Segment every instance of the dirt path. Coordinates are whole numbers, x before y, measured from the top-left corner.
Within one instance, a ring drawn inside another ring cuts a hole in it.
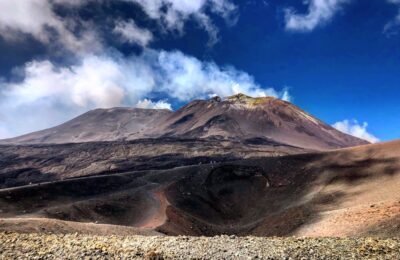
[[[140,228],[154,229],[164,224],[167,219],[166,212],[167,207],[170,205],[165,196],[163,191],[161,190],[157,190],[152,193],[152,194],[154,198],[157,202],[157,205],[154,206],[152,211],[150,215],[143,222],[138,225],[136,226]]]

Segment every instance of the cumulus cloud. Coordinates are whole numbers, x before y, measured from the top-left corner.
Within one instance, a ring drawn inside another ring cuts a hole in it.
[[[221,96],[228,96],[233,94],[242,93],[252,96],[270,96],[281,97],[282,93],[272,88],[263,88],[255,82],[254,78],[250,75],[233,67],[220,67],[212,62],[203,62],[193,57],[185,55],[179,51],[171,52],[160,51],[157,56],[158,64],[162,82],[161,87],[169,96],[182,101],[188,101],[197,98],[204,98],[214,94]]]
[[[205,14],[207,7],[212,12],[220,15],[228,20],[235,16],[235,12],[237,8],[230,0],[160,0],[124,0],[127,1],[139,4],[147,14],[151,18],[160,20],[164,25],[171,29],[176,29],[181,30],[183,26],[183,22],[192,16],[196,16],[198,14]]]
[[[296,31],[308,32],[313,30],[317,27],[330,21],[334,16],[342,7],[342,6],[351,0],[309,0],[305,2],[308,3],[308,12],[305,14],[299,14],[291,8],[285,9],[285,25],[287,30]]]
[[[22,81],[16,82],[6,82],[0,83],[0,130],[10,135],[16,135],[56,125],[90,109],[101,107],[130,106],[162,108],[171,108],[167,99],[176,100],[186,102],[196,98],[206,98],[211,94],[226,96],[241,92],[253,96],[263,96],[288,97],[288,93],[284,91],[277,91],[272,88],[265,89],[255,82],[252,76],[233,67],[220,67],[212,62],[204,62],[175,50],[172,52],[147,50],[138,56],[125,57],[117,54],[105,54],[101,56],[89,55],[83,57],[80,63],[72,66],[58,66],[47,60],[30,62],[20,69]],[[159,96],[166,100],[156,102],[145,99],[151,96]]]
[[[0,36],[9,41],[23,40],[24,36],[29,35],[41,42],[48,44],[54,41],[60,43],[70,50],[79,51],[85,50],[89,45],[92,50],[97,46],[98,41],[94,30],[85,30],[78,38],[71,30],[75,28],[68,28],[75,23],[67,19],[62,18],[55,14],[53,10],[52,0],[26,0],[22,1],[4,0],[0,2],[0,10],[2,10],[0,18]],[[77,6],[83,2],[75,0],[68,4]],[[54,3],[68,3],[64,0],[58,0]]]
[[[168,30],[174,30],[183,33],[184,25],[187,20],[193,19],[199,23],[201,27],[205,29],[209,33],[210,37],[209,45],[214,44],[218,39],[218,28],[212,23],[210,18],[207,14],[208,10],[213,13],[222,16],[228,24],[235,24],[237,20],[236,5],[229,0],[125,0],[123,1],[133,2],[140,5],[147,15],[151,18],[159,21],[162,26]]]
[[[121,21],[117,22],[113,31],[115,34],[119,35],[124,42],[133,43],[137,44],[143,47],[147,46],[153,39],[153,34],[148,30],[139,28],[136,24],[131,18],[130,20],[126,21]]]
[[[9,0],[1,0],[0,5],[0,10],[3,10],[0,19],[0,36],[9,41],[22,40],[27,34],[45,44],[52,44],[56,43],[74,52],[92,52],[102,50],[102,38],[95,23],[81,19],[76,15],[62,17],[55,12],[55,7],[60,5],[70,8],[78,8],[90,2],[94,2],[98,5],[104,4],[107,0],[25,0],[21,1]],[[162,30],[173,30],[183,33],[184,25],[187,20],[192,19],[210,34],[210,44],[214,44],[218,39],[218,28],[212,23],[209,12],[222,16],[229,23],[235,22],[236,6],[228,0],[115,0],[134,3],[141,7],[150,18],[158,21],[161,26]],[[153,38],[153,34],[145,28],[138,27],[134,20],[118,20],[113,31],[118,34],[127,42],[146,46]]]
[[[59,67],[48,61],[36,61],[27,63],[22,69],[24,81],[4,83],[0,85],[0,110],[3,114],[0,123],[0,128],[7,130],[10,134],[14,135],[41,129],[61,123],[92,108],[102,107],[106,108],[123,105],[134,105],[146,94],[153,89],[153,79],[145,66],[140,66],[140,62],[126,61],[121,58],[112,58],[104,56],[89,56],[82,59],[80,64],[69,67]]]
[[[342,132],[357,137],[361,139],[363,139],[372,143],[376,143],[380,141],[379,139],[372,134],[367,131],[368,123],[366,122],[359,124],[357,120],[342,120],[344,121],[336,122],[333,126],[333,127]]]
[[[171,104],[163,100],[162,100],[155,102],[151,101],[153,100],[146,99],[142,99],[144,100],[140,100],[136,105],[137,108],[150,109],[165,109],[172,110],[172,108]]]

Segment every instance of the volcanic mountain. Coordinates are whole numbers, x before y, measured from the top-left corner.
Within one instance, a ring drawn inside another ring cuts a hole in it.
[[[74,143],[100,141],[113,141],[123,139],[129,132],[129,134],[138,132],[157,122],[162,117],[172,112],[170,110],[158,109],[160,110],[152,109],[126,108],[121,108],[101,109],[96,109],[83,114],[67,122],[55,127],[13,138],[0,141],[0,143],[18,144],[41,143]]]
[[[253,98],[240,94],[223,99],[196,100],[176,111],[131,109],[121,108],[91,111],[58,127],[16,138],[0,146],[0,231],[112,234],[218,235],[222,234],[268,236],[300,235],[305,236],[400,236],[400,141],[372,144],[339,132],[290,103],[270,97]]]
[[[218,97],[208,100],[197,100],[188,104],[177,111],[162,118],[156,126],[152,126],[143,133],[130,135],[127,139],[133,139],[144,136],[151,137],[168,136],[194,138],[204,138],[212,136],[227,139],[251,139],[255,141],[269,140],[285,144],[309,149],[324,150],[368,144],[368,142],[340,132],[290,103],[273,97],[265,97],[253,98],[242,94],[238,94],[222,100]]]
[[[297,107],[291,103],[271,97],[254,98],[241,94],[222,99],[218,97],[207,100],[196,100],[191,102],[175,112],[165,110],[121,108],[94,110],[56,127],[15,138],[5,140],[1,143],[20,144],[49,143],[62,143],[100,141],[129,140],[148,138],[163,138],[168,137],[189,139],[204,139],[211,138],[223,140],[236,140],[259,144],[266,143],[274,143],[314,150],[326,150],[367,144],[368,142],[340,132]]]

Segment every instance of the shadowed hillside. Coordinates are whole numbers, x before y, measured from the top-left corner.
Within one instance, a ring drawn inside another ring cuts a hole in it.
[[[0,145],[0,188],[4,188],[43,182],[86,176],[103,175],[133,171],[155,169],[162,170],[181,166],[213,163],[268,156],[278,156],[306,152],[307,150],[261,139],[251,139],[240,141],[235,141],[215,139],[189,139],[160,138],[156,139],[145,139],[130,141],[108,142],[95,142],[75,144],[67,144],[49,145],[51,144],[17,146],[13,145]]]
[[[12,230],[12,220],[21,222],[21,218],[47,218],[88,223],[125,225],[143,230],[152,230],[171,235],[206,235],[227,234],[269,236],[307,235],[316,236],[399,235],[400,197],[400,142],[393,142],[332,151],[332,152],[252,159],[230,162],[181,167],[167,170],[154,170],[138,171],[102,176],[87,177],[0,190],[0,217],[9,219],[0,223],[3,229]],[[44,229],[58,231],[57,225],[43,225]]]

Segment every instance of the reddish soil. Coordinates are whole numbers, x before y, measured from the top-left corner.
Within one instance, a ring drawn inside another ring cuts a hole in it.
[[[166,222],[167,218],[166,211],[167,207],[170,205],[165,196],[163,191],[156,191],[152,194],[157,201],[154,206],[154,210],[153,210],[152,214],[149,214],[149,217],[143,221],[144,222],[138,224],[137,227],[143,228],[154,229],[162,225]]]

